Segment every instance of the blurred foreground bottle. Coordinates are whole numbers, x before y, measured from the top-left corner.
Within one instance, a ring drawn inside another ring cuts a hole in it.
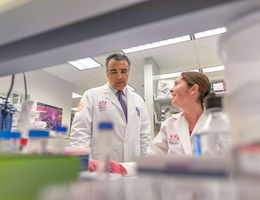
[[[113,123],[108,121],[104,121],[99,123],[99,131],[98,138],[99,144],[98,142],[99,158],[99,163],[97,171],[98,171],[98,175],[101,176],[105,173],[106,173],[110,172],[109,167],[109,163],[111,151],[111,139],[113,132]]]
[[[6,152],[10,153],[11,152],[15,153],[18,152],[19,142],[21,135],[21,133],[19,132],[4,131],[0,131],[0,152]]]
[[[55,140],[54,145],[55,143],[54,149],[54,153],[59,154],[64,154],[65,152],[66,143],[67,137],[67,127],[63,126],[57,126],[55,129]]]
[[[45,130],[35,130],[33,129],[29,131],[29,142],[28,144],[24,150],[25,153],[34,154],[46,154],[47,152],[47,148],[46,150],[47,144],[47,140],[49,137],[49,131]]]
[[[206,113],[207,117],[204,126],[195,134],[194,141],[194,146],[196,155],[208,155],[212,154],[217,155],[225,155],[230,152],[230,129],[229,122],[227,114],[223,111],[222,100],[222,96],[211,96],[206,99]]]

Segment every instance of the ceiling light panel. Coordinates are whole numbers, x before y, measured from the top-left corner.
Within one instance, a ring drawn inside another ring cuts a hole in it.
[[[225,70],[225,67],[223,66],[218,66],[214,67],[204,68],[202,69],[203,73],[214,72],[218,71]]]
[[[190,35],[187,35],[179,37],[166,40],[156,42],[135,47],[130,48],[126,49],[122,49],[122,50],[126,55],[126,53],[130,53],[140,51],[149,49],[153,48],[160,47],[168,45],[182,42],[191,40],[191,39]]]
[[[102,65],[93,59],[89,57],[72,61],[67,62],[80,70],[90,69],[92,68],[101,67]]]
[[[153,76],[153,80],[158,80],[162,79],[175,78],[181,75],[182,72],[186,72],[190,71],[188,72],[194,71],[195,72],[199,72],[199,70],[197,69],[193,70],[191,70],[179,72],[172,73],[160,75]]]
[[[201,38],[215,35],[225,33],[227,31],[226,27],[221,27],[223,28],[219,28],[206,31],[197,33],[194,34],[194,38],[197,39]]]

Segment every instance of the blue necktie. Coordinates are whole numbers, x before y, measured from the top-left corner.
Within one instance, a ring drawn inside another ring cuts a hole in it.
[[[124,113],[126,120],[127,122],[127,108],[124,100],[122,96],[123,94],[122,90],[119,90],[118,93],[118,99],[120,103]]]

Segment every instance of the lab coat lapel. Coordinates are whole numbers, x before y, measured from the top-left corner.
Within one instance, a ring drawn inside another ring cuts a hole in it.
[[[130,113],[132,113],[134,108],[133,105],[135,101],[135,99],[131,91],[131,90],[128,89],[128,87],[126,88],[127,94],[127,111],[128,123],[130,119],[131,121]]]
[[[119,102],[117,98],[117,97],[110,88],[108,84],[108,82],[104,87],[104,93],[106,96],[108,101],[109,101],[113,104],[119,109],[123,112],[123,111]]]
[[[187,121],[183,115],[183,114],[178,117],[180,117],[179,120],[176,121],[176,130],[178,133],[180,140],[181,144],[186,155],[191,155],[192,153],[191,140],[189,134],[189,126]]]
[[[200,117],[196,124],[194,128],[191,136],[193,136],[195,132],[196,134],[197,132],[201,127],[202,129],[203,124],[204,125],[206,118],[206,116],[205,111]]]

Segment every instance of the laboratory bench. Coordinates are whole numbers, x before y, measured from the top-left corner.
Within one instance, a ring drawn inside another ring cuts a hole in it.
[[[133,200],[166,200],[170,199],[183,200],[240,200],[244,199],[247,200],[260,199],[259,185],[260,186],[259,180],[245,179],[238,179],[210,177],[171,176],[167,175],[149,174],[144,175],[140,174],[138,176],[130,177],[124,177],[112,174],[104,179],[90,178],[85,177],[71,184],[54,185],[46,188],[40,194],[40,200],[52,200],[61,199],[68,200],[75,199],[79,200],[83,199],[96,200],[112,200],[116,199]]]

